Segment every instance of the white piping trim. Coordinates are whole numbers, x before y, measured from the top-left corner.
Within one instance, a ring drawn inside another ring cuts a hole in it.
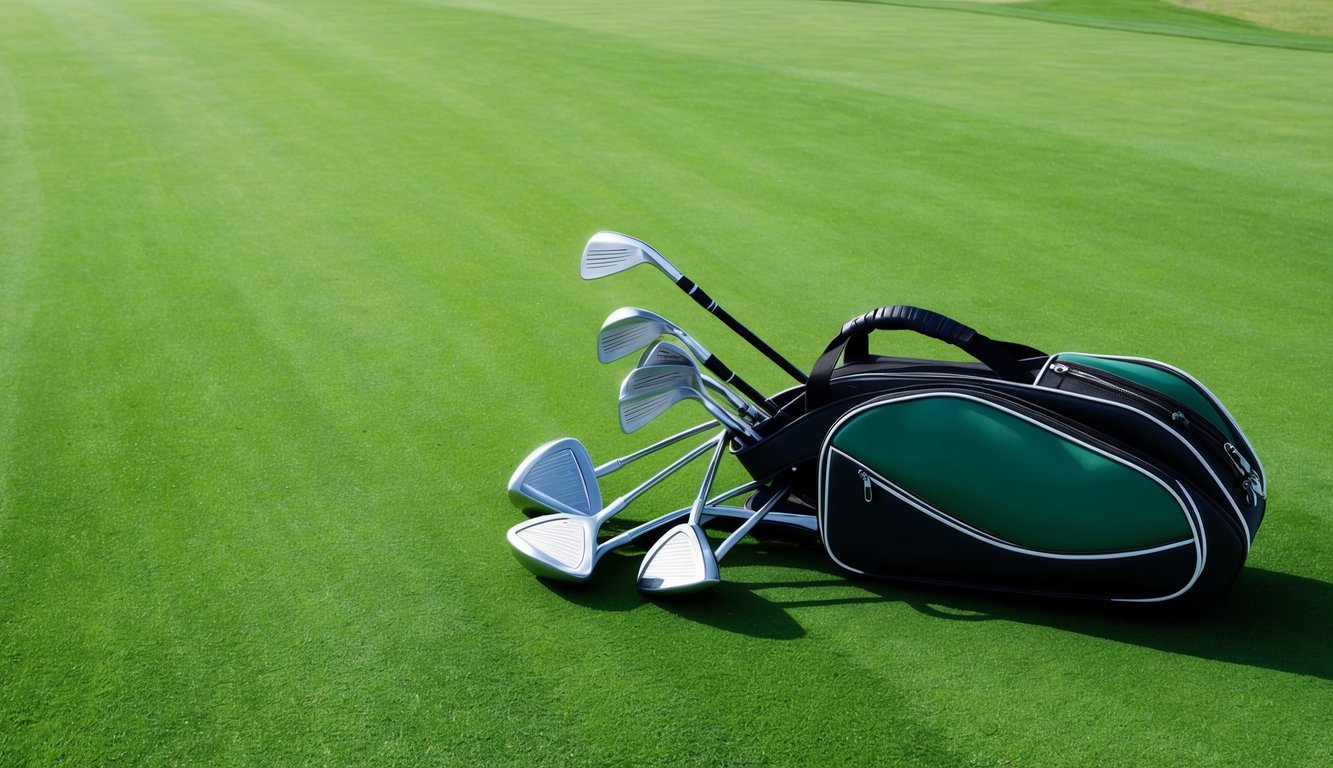
[[[829,452],[838,454],[854,465],[866,471],[876,485],[922,513],[973,538],[996,547],[1020,554],[1036,557],[1065,560],[1103,560],[1132,558],[1177,548],[1195,543],[1195,537],[1146,549],[1126,550],[1121,552],[1094,554],[1072,554],[1038,550],[1022,546],[970,525],[910,494],[846,452],[830,445]],[[1185,507],[1177,495],[1167,488],[1184,512]]]
[[[1206,562],[1207,552],[1206,536],[1203,532],[1201,514],[1192,498],[1185,494],[1190,501],[1190,505],[1195,517],[1198,521],[1198,527],[1194,526],[1196,522],[1187,515],[1192,529],[1196,530],[1196,567],[1195,572],[1187,584],[1175,593],[1163,597],[1153,598],[1113,598],[1113,601],[1141,603],[1162,602],[1173,599],[1188,592],[1198,580],[1202,574]]]

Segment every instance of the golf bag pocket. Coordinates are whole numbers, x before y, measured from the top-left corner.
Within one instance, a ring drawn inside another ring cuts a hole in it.
[[[1210,599],[1228,586],[1243,563],[1249,542],[1241,525],[1218,509],[1216,499],[1195,489],[1188,477],[1111,437],[1047,410],[995,391],[940,388],[888,394],[850,410],[827,433],[819,456],[819,519],[825,550],[838,565],[859,575],[1051,596],[1144,602]]]

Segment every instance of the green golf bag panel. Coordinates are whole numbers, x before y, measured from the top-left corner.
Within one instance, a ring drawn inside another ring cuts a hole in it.
[[[1192,537],[1183,503],[1169,485],[1131,457],[1067,431],[1066,425],[1043,423],[1035,412],[1015,404],[1003,405],[973,394],[932,393],[906,396],[865,409],[840,423],[832,435],[831,447],[861,461],[873,477],[888,478],[934,510],[958,510],[954,519],[987,535],[1025,549],[1080,554],[1131,551],[1179,543]]]
[[[1238,527],[1226,523],[1213,498],[1198,491],[1187,479],[1103,435],[999,393],[941,390],[889,394],[849,411],[830,430],[820,453],[819,521],[825,549],[838,565],[862,575],[1052,596],[1146,602],[1212,598],[1229,584],[1245,558],[1248,543]]]

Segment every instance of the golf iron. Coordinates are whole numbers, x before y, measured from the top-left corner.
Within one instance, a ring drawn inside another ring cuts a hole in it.
[[[707,537],[701,526],[703,510],[725,448],[725,442],[719,442],[715,448],[698,493],[694,501],[687,521],[668,530],[646,554],[638,574],[637,583],[640,589],[647,592],[670,594],[697,591],[720,582],[718,566],[709,546]]]
[[[703,366],[723,382],[733,385],[747,398],[758,405],[767,413],[773,410],[763,395],[680,328],[661,316],[643,309],[624,307],[613,311],[604,322],[598,336],[598,359],[604,363],[611,362],[643,349],[665,334],[680,340],[698,359],[703,361]]]
[[[666,340],[658,340],[645,349],[638,362],[638,368],[665,365],[687,366],[696,371],[705,386],[721,395],[752,424],[767,416],[756,407],[743,399],[728,387],[715,379],[702,373],[694,359],[682,348]]]
[[[569,437],[557,439],[537,447],[520,463],[510,477],[507,488],[510,501],[518,508],[571,514],[592,515],[603,506],[598,479],[654,452],[716,427],[716,422],[710,420],[627,455],[594,467],[587,449],[579,440]]]
[[[643,559],[636,584],[642,591],[658,594],[683,594],[708,588],[720,582],[719,562],[746,535],[767,516],[789,489],[784,488],[753,513],[722,542],[715,551],[711,550],[706,534],[693,518],[668,530],[650,549]]]
[[[806,383],[807,377],[803,372],[733,317],[696,284],[648,244],[630,236],[603,230],[593,235],[585,245],[580,264],[580,276],[587,281],[617,273],[644,263],[651,264],[665,274],[684,292],[790,375],[799,383]]]
[[[759,439],[754,429],[723,409],[704,395],[699,389],[687,386],[678,386],[654,392],[623,398],[619,401],[619,414],[621,429],[627,433],[631,433],[641,428],[674,405],[685,400],[697,400],[707,409],[712,416],[730,432],[742,434],[752,439]]]

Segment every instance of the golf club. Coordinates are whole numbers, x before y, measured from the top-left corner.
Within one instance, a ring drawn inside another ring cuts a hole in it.
[[[734,546],[771,512],[772,508],[790,491],[788,487],[775,494],[759,509],[754,512],[719,545],[716,551],[711,550],[701,526],[690,522],[682,523],[667,531],[646,554],[640,568],[637,584],[642,591],[658,594],[680,594],[702,590],[720,582],[719,563]]]
[[[701,590],[719,582],[720,578],[717,564],[702,528],[703,510],[725,448],[724,440],[716,446],[687,521],[670,529],[650,548],[641,565],[637,579],[638,587],[645,592],[674,594]]]
[[[700,445],[593,515],[556,513],[520,523],[509,530],[507,537],[516,559],[537,576],[568,581],[587,581],[596,563],[598,530],[605,521],[620,512],[637,497],[714,446],[725,447],[727,435],[725,431]]]
[[[586,244],[581,258],[580,275],[585,280],[595,279],[623,271],[639,264],[650,263],[664,273],[684,292],[790,375],[802,385],[807,379],[805,374],[722,308],[699,286],[685,276],[664,257],[649,245],[635,238],[615,232],[603,231],[592,236]]]
[[[658,391],[652,391],[636,396],[622,398],[619,402],[619,414],[621,427],[624,432],[631,433],[644,426],[678,402],[689,399],[698,400],[716,420],[730,431],[743,434],[752,439],[758,439],[757,433],[749,426],[710,400],[697,388],[686,386],[678,386]]]
[[[509,500],[518,508],[586,515],[590,515],[602,507],[600,490],[597,479],[622,468],[632,462],[687,438],[717,427],[716,422],[710,420],[627,455],[594,467],[586,447],[576,438],[566,437],[549,442],[533,450],[516,468],[508,483]]]
[[[680,340],[702,362],[704,367],[718,377],[721,381],[734,386],[746,397],[761,407],[768,414],[774,410],[765,397],[724,364],[710,352],[681,329],[659,315],[639,308],[623,307],[612,312],[603,324],[598,336],[598,357],[601,362],[608,363],[643,349],[663,335],[670,335]]]
[[[641,395],[648,392],[659,392],[672,387],[691,387],[701,392],[709,391],[710,387],[704,383],[704,378],[695,364],[678,364],[641,365],[630,372],[620,384],[620,397],[624,400],[626,396]],[[752,408],[733,392],[731,397],[724,397],[726,405],[736,409],[746,424],[753,424],[763,416],[756,417]]]
[[[641,366],[632,370],[622,382],[620,393],[620,401],[646,394],[660,392],[677,387],[689,387],[705,393],[707,388],[697,367],[692,365],[663,365]],[[753,414],[744,405],[738,406],[728,399],[727,404],[739,408],[741,417],[748,424],[753,424],[755,420]]]
[[[665,340],[659,340],[650,345],[639,358],[638,367],[645,367],[659,365],[672,365],[689,366],[697,372],[705,386],[722,395],[752,423],[764,418],[765,414],[717,380],[699,371],[698,364],[684,349],[673,343]]]

